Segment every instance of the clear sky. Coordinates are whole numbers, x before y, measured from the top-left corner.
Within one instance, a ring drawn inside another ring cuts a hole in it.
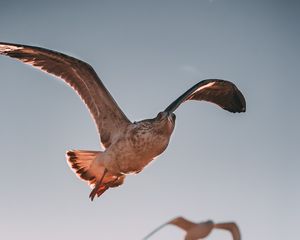
[[[99,149],[98,137],[92,120],[85,106],[73,91],[54,78],[7,57],[0,57],[0,107],[1,111],[0,138],[1,162],[0,189],[0,238],[6,240],[101,239],[112,240],[119,239],[138,240],[162,223],[180,214],[194,221],[236,221],[240,227],[244,240],[295,239],[299,231],[300,213],[300,166],[299,155],[300,141],[299,78],[300,60],[300,1],[223,0],[147,1],[11,1],[1,0],[0,15],[0,41],[37,45],[66,53],[79,58],[91,64],[122,109],[132,121],[153,117],[190,86],[205,78],[219,78],[233,81],[245,95],[247,102],[247,112],[243,114],[232,114],[206,102],[190,102],[183,105],[176,111],[177,121],[175,130],[168,148],[157,160],[138,175],[128,177],[122,187],[110,190],[94,202],[89,202],[90,189],[70,171],[64,156],[67,149]],[[182,239],[183,231],[169,225],[151,239]],[[209,239],[230,239],[230,235],[216,230]]]

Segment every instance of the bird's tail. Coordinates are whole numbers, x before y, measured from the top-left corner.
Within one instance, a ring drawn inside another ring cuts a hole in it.
[[[87,181],[91,185],[95,184],[97,173],[96,164],[96,158],[100,156],[101,152],[97,151],[74,150],[73,150],[69,151],[67,151],[66,155],[67,161],[69,166],[80,179]]]
[[[90,195],[92,201],[97,194],[98,198],[101,195],[110,187],[116,187],[122,184],[124,180],[125,176],[117,176],[113,174],[105,168],[104,163],[103,156],[103,152],[98,151],[76,150],[70,150],[72,151],[67,151],[66,156],[68,164],[78,177],[83,180],[88,182],[88,183],[93,189]]]

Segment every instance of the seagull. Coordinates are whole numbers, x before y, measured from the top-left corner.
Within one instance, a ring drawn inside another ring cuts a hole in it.
[[[9,43],[0,42],[0,54],[14,58],[61,79],[77,92],[89,110],[95,122],[100,138],[100,143],[104,150],[102,151],[80,150],[71,150],[66,152],[66,158],[69,166],[81,180],[85,181],[91,186],[92,190],[89,196],[91,200],[102,195],[107,189],[117,187],[123,184],[126,176],[130,174],[137,174],[157,156],[161,154],[167,147],[175,125],[175,116],[174,111],[178,108],[180,104],[186,101],[191,100],[205,101],[213,103],[230,112],[246,112],[246,106],[245,98],[235,85],[229,81],[216,79],[207,79],[199,82],[186,91],[168,106],[165,110],[158,113],[154,118],[133,122],[128,119],[104,85],[92,67],[87,63],[73,57],[51,50],[39,47]]]
[[[143,240],[147,239],[163,227],[169,224],[175,225],[176,226],[186,231],[185,240],[195,240],[202,239],[208,236],[214,228],[226,230],[230,232],[233,238],[233,240],[241,240],[241,235],[238,227],[236,223],[232,222],[218,223],[214,223],[213,221],[209,220],[204,222],[196,223],[190,221],[182,217],[178,217],[160,226],[153,231],[144,238]]]

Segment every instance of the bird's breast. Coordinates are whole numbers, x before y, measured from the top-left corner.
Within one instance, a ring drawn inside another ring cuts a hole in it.
[[[170,136],[163,134],[155,133],[154,131],[143,129],[134,129],[133,131],[129,131],[124,138],[117,142],[114,146],[114,161],[117,161],[117,165],[119,166],[121,172],[126,174],[139,172],[157,156],[165,150],[168,145]]]
[[[141,132],[135,135],[131,138],[132,147],[135,151],[136,153],[141,155],[141,157],[149,158],[153,158],[162,153],[166,148],[168,144],[169,140],[169,136],[168,136],[161,134],[156,133],[151,131],[147,132],[141,131]]]

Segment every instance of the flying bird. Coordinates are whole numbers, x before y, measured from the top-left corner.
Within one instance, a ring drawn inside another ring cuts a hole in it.
[[[230,232],[232,236],[233,240],[241,240],[241,235],[238,227],[236,223],[232,222],[218,223],[214,223],[213,221],[209,220],[204,222],[196,223],[190,221],[182,217],[178,217],[160,226],[153,231],[142,240],[146,240],[160,229],[169,224],[174,225],[182,229],[186,232],[185,238],[183,239],[188,240],[195,240],[202,239],[208,236],[214,228],[226,230]]]
[[[91,186],[92,190],[89,197],[92,201],[96,197],[101,195],[109,188],[120,186],[124,181],[126,175],[139,173],[149,163],[157,156],[161,154],[167,147],[175,125],[175,116],[174,111],[178,108],[180,104],[188,100],[202,100],[217,104],[222,108],[230,112],[245,112],[246,108],[246,103],[243,95],[234,84],[228,81],[216,79],[209,79],[201,81],[189,89],[169,105],[165,110],[158,113],[156,117],[135,122],[131,122],[122,111],[91,66],[80,60],[58,52],[39,47],[0,42],[0,54],[15,58],[23,62],[50,74],[60,78],[76,91],[89,110],[95,122],[104,151],[76,150],[67,151],[66,155],[67,161],[70,167],[80,179],[84,180]]]

